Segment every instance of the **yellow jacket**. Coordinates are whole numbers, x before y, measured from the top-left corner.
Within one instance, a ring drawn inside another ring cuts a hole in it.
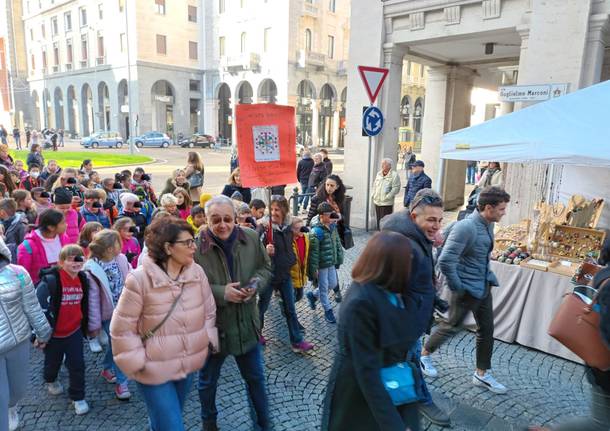
[[[205,226],[203,225],[199,227],[199,228],[195,226],[193,222],[192,217],[193,216],[189,215],[186,220],[193,228],[195,232],[195,236],[197,236],[201,227]]]
[[[310,240],[308,235],[304,235],[305,241],[305,258],[301,266],[301,261],[298,255],[298,250],[296,244],[296,239],[294,239],[292,244],[295,255],[297,257],[295,265],[291,268],[290,273],[294,289],[295,288],[302,288],[306,285],[308,280],[307,275],[308,262],[309,258],[310,244]]]

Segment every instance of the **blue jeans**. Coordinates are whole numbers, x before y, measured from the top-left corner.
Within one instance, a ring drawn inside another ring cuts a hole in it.
[[[270,284],[261,293],[259,297],[258,307],[259,311],[259,316],[261,324],[261,331],[264,326],[264,316],[269,306],[274,289],[276,289],[280,292],[281,298],[282,310],[288,326],[290,340],[291,344],[295,344],[300,343],[303,339],[299,326],[295,306],[295,294],[291,279],[289,278],[282,283],[274,285]]]
[[[270,430],[269,404],[265,384],[265,377],[261,347],[258,343],[255,348],[244,354],[235,357],[236,362],[243,379],[245,380],[251,403],[254,409],[256,416],[255,422],[260,430]],[[216,406],[216,394],[221,368],[227,355],[220,353],[210,355],[206,363],[199,374],[199,394],[201,405],[201,414],[203,423],[217,421],[218,412]]]
[[[469,184],[473,184],[475,183],[476,167],[477,166],[468,166],[467,169],[467,183]]]
[[[194,372],[183,379],[171,381],[158,385],[148,385],[137,382],[137,385],[145,402],[149,418],[150,427],[151,431],[184,431],[184,426],[182,416],[182,410],[193,380]]]
[[[115,363],[113,359],[111,339],[109,328],[110,324],[109,320],[102,322],[102,327],[104,331],[108,337],[108,344],[106,352],[103,361],[103,370],[112,370],[115,375],[117,380],[117,384],[122,384],[126,382],[127,378]]]
[[[421,383],[419,390],[421,398],[420,403],[427,405],[432,404],[433,401],[430,393],[427,387],[423,374],[419,365],[420,361],[422,346],[421,338],[419,338],[413,346],[408,353],[408,359],[413,362],[417,364],[416,368],[419,375],[419,380]]]
[[[329,289],[334,289],[338,284],[337,274],[336,270],[334,266],[318,270],[318,288],[313,291],[314,297],[319,298],[325,312],[332,309],[328,296]]]
[[[305,195],[307,196],[300,196],[298,200],[299,205],[303,204],[303,209],[307,209],[309,202],[310,195]],[[308,182],[300,182],[301,188],[301,192],[302,194],[311,192],[308,186]]]

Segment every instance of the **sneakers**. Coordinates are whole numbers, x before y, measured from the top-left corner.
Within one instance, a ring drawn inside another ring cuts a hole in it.
[[[325,311],[324,315],[327,322],[333,324],[337,323],[332,309],[328,309],[330,310]]]
[[[89,347],[92,353],[98,353],[102,352],[103,349],[99,341],[96,336],[96,338],[93,338],[89,339]]]
[[[18,429],[20,425],[20,423],[18,413],[18,408],[16,406],[9,408],[8,413],[8,415],[9,431],[14,431]]]
[[[423,354],[420,358],[420,367],[423,374],[431,378],[435,378],[438,376],[438,372],[434,366],[432,360],[430,356],[423,356]]]
[[[84,400],[79,400],[77,401],[73,401],[74,408],[77,415],[83,415],[89,412],[89,408],[88,403]]]
[[[265,346],[267,342],[265,337],[261,335],[259,338],[259,343],[261,346]]]
[[[483,376],[478,375],[475,370],[474,376],[473,374],[472,382],[474,385],[484,387],[488,389],[492,392],[498,394],[504,394],[507,392],[507,388],[503,385],[496,381],[494,377],[487,371]]]
[[[310,343],[305,341],[301,341],[301,342],[294,344],[292,344],[291,348],[294,353],[303,353],[313,349],[314,348],[313,344]]]
[[[107,335],[105,331],[101,331],[98,336],[97,338],[102,345],[108,345],[109,343],[108,335]]]
[[[61,383],[57,381],[55,381],[50,383],[46,383],[47,390],[49,394],[54,395],[58,395],[62,393],[64,389]]]
[[[429,404],[419,404],[418,407],[419,412],[430,422],[436,425],[443,427],[451,427],[451,422],[448,414],[442,410],[433,402]]]
[[[308,300],[310,308],[315,311],[317,299],[313,293],[314,292],[307,292],[306,296]]]
[[[115,395],[117,399],[122,400],[129,400],[131,396],[127,382],[125,382],[121,384],[117,384],[115,387]]]
[[[342,300],[342,294],[339,285],[338,285],[333,289],[334,293],[334,298],[336,303],[340,303]]]
[[[101,371],[100,375],[107,383],[112,384],[116,383],[116,377],[112,370],[108,369],[105,369]]]

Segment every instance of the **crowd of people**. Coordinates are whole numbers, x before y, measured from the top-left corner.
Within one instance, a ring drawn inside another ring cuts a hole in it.
[[[93,372],[112,385],[115,397],[126,402],[136,388],[145,402],[151,430],[184,430],[182,411],[192,385],[197,383],[203,430],[218,430],[217,386],[224,361],[232,355],[246,385],[256,430],[271,430],[272,424],[263,356],[265,345],[265,315],[275,293],[288,331],[287,347],[296,354],[306,354],[316,347],[307,339],[295,305],[304,298],[312,311],[321,303],[325,324],[338,326],[338,347],[324,402],[322,430],[420,430],[420,414],[439,426],[450,426],[450,416],[433,402],[425,380],[441,375],[432,360],[434,352],[459,329],[468,311],[473,311],[477,324],[476,364],[471,383],[499,394],[509,390],[491,375],[493,348],[492,286],[499,284],[489,268],[489,253],[493,245],[493,224],[501,219],[511,198],[503,189],[490,185],[481,188],[474,214],[442,231],[443,199],[427,186],[410,193],[405,210],[393,213],[393,201],[401,186],[391,160],[384,160],[375,181],[373,197],[380,231],[370,239],[351,270],[351,282],[343,298],[338,277],[345,250],[354,245],[346,215],[346,188],[324,150],[312,156],[306,149],[296,169],[302,188],[301,217],[291,215],[282,188],[268,199],[241,183],[239,166],[232,170],[228,183],[219,194],[204,193],[204,168],[199,153],[189,152],[186,168],[174,171],[158,196],[149,175],[141,168],[123,170],[112,177],[102,178],[88,159],[78,169],[59,166],[32,146],[27,171],[0,146],[0,336],[0,431],[19,427],[18,404],[29,383],[30,338],[44,356],[43,380],[50,395],[60,397],[65,389],[57,374],[64,364],[69,374],[67,393],[77,416],[89,412],[84,375]],[[595,397],[608,406],[608,372],[595,370]],[[450,305],[437,297],[438,270],[453,294]],[[101,370],[85,361],[84,347],[104,355]],[[434,309],[449,313],[449,319],[431,331]],[[408,179],[421,177],[423,164]],[[601,256],[610,255],[609,242]],[[334,310],[341,303],[338,320]]]
[[[59,129],[45,128],[39,131],[26,126],[23,131],[16,125],[15,125],[10,135],[13,139],[15,149],[20,150],[25,146],[25,150],[31,147],[29,145],[40,144],[46,148],[50,148],[54,151],[57,151],[58,147],[62,147],[65,146],[64,138],[65,132],[63,129]],[[9,145],[9,133],[4,125],[0,125],[0,143],[4,145]]]

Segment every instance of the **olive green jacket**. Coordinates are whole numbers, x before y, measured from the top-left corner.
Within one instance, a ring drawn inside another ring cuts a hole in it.
[[[225,286],[232,282],[240,282],[242,286],[246,286],[251,278],[255,277],[259,278],[258,291],[265,288],[271,279],[271,261],[255,230],[243,229],[237,226],[238,232],[233,248],[233,265],[235,280],[231,280],[230,274],[224,254],[207,229],[202,231],[196,240],[197,248],[195,255],[195,261],[202,267],[206,274],[212,289],[217,309],[216,320],[219,336],[221,353],[238,356],[247,353],[259,343],[260,331],[260,323],[255,294],[248,302],[242,303],[227,302],[224,297]]]

